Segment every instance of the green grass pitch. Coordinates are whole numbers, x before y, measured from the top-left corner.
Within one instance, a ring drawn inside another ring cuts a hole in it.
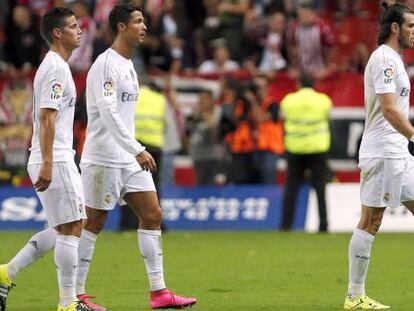
[[[262,232],[168,232],[163,238],[165,274],[167,285],[181,295],[195,295],[199,301],[192,310],[224,311],[323,310],[341,310],[347,286],[347,251],[350,234],[321,234]],[[108,307],[109,311],[149,310],[148,301],[148,284],[143,262],[138,252],[135,232],[121,233],[103,233],[99,237],[88,280],[88,293],[99,295],[97,302]],[[413,310],[414,274],[414,241],[411,234],[379,234],[374,244],[368,277],[367,291],[370,296],[392,306],[392,310]],[[20,273],[16,281],[17,285],[10,294],[7,311],[43,311],[56,310],[57,300],[57,283],[52,252]],[[0,263],[8,261],[31,236],[33,232],[0,232]]]

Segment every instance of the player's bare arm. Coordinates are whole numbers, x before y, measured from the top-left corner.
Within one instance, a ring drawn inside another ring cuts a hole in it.
[[[155,172],[157,168],[155,161],[151,155],[151,154],[144,150],[143,152],[139,153],[136,157],[136,159],[139,164],[143,170],[151,172]]]
[[[35,191],[42,191],[46,190],[49,186],[52,180],[53,151],[53,145],[55,134],[55,125],[57,114],[57,110],[52,109],[48,108],[42,108],[40,114],[40,145],[42,156],[43,161],[40,169],[38,179],[34,185]]]
[[[392,93],[387,94],[381,94],[379,97],[379,101],[381,106],[381,110],[383,114],[385,119],[393,126],[393,128],[403,135],[409,140],[414,134],[414,128],[409,121],[398,109],[395,103],[396,101],[396,96]]]

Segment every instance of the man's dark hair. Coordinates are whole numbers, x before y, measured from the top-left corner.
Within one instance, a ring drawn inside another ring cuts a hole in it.
[[[62,29],[65,25],[65,19],[74,15],[73,11],[67,8],[59,7],[55,7],[46,12],[43,17],[41,27],[41,33],[42,37],[46,40],[49,45],[53,42],[53,29],[57,28]]]
[[[113,7],[113,8],[110,13],[109,17],[109,21],[110,25],[112,31],[115,36],[118,34],[118,24],[123,22],[126,26],[127,25],[130,19],[132,13],[135,11],[144,12],[137,6],[128,3],[124,4],[119,4]]]
[[[303,73],[300,75],[299,82],[301,86],[301,87],[306,88],[313,88],[315,83],[313,78],[309,75],[305,73]]]
[[[408,13],[410,14],[414,14],[414,11],[408,7],[402,4],[398,3],[389,6],[385,0],[381,5],[386,9],[382,13],[379,21],[380,25],[380,29],[377,40],[378,45],[384,44],[388,39],[391,33],[391,24],[395,22],[401,27],[404,22],[404,14]]]

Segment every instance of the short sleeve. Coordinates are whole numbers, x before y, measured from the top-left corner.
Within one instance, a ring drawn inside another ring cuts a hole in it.
[[[61,68],[57,67],[53,67],[47,74],[40,86],[40,108],[51,108],[56,110],[60,110],[63,100],[63,94],[68,82],[65,76],[65,71]]]
[[[395,79],[396,75],[396,66],[393,61],[389,61],[372,67],[372,75],[374,84],[375,94],[380,95],[378,94],[395,93],[396,89]]]

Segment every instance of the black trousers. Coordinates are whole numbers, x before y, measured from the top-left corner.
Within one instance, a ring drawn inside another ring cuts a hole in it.
[[[298,154],[286,153],[287,165],[287,178],[283,204],[283,212],[281,225],[281,229],[286,230],[290,230],[292,227],[294,218],[298,192],[300,186],[303,182],[305,177],[305,172],[309,169],[311,185],[315,189],[317,196],[320,222],[319,227],[319,231],[327,231],[328,224],[327,221],[326,204],[325,191],[327,180],[328,182],[329,170],[327,164],[327,153],[309,154]]]

